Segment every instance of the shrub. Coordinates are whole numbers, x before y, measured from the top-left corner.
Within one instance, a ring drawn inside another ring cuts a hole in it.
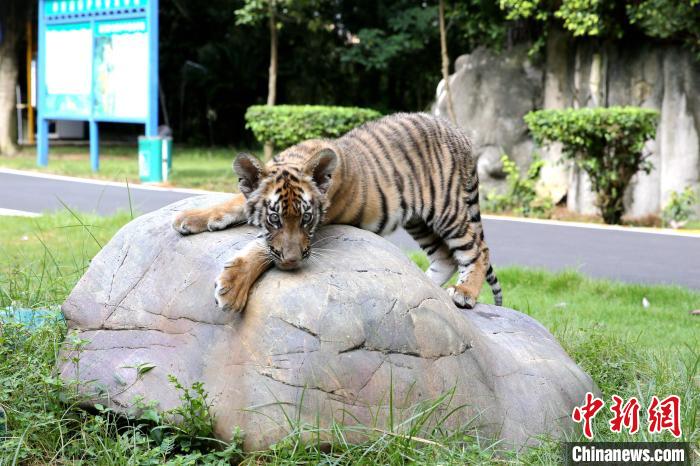
[[[659,114],[655,110],[632,107],[612,107],[608,108],[593,108],[533,111],[527,114],[524,119],[538,144],[545,144],[557,141],[563,143],[563,154],[565,158],[571,160],[589,175],[593,188],[597,195],[597,204],[605,222],[609,224],[619,223],[624,212],[624,193],[634,175],[641,170],[647,173],[651,170],[652,166],[643,150],[645,142],[654,137]]]
[[[317,106],[304,106],[290,105],[268,106],[250,106],[245,114],[247,128],[252,130],[257,140],[262,143],[272,142],[277,149],[283,149],[308,139],[319,138],[333,138],[338,137],[357,126],[381,116],[380,112],[370,109],[351,107]]]
[[[670,226],[675,229],[685,225],[694,211],[694,206],[697,201],[697,198],[692,188],[688,185],[683,192],[672,192],[669,202],[663,210],[662,215],[664,226]]]
[[[508,188],[505,194],[490,193],[486,198],[484,204],[485,211],[502,212],[510,211],[528,217],[549,218],[553,207],[551,199],[538,196],[535,188],[544,162],[536,155],[525,176],[521,176],[517,165],[504,154],[501,159],[503,164],[503,169],[507,176],[507,182]]]

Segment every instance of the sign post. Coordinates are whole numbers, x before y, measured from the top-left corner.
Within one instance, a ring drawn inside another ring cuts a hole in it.
[[[154,137],[158,135],[158,0],[39,0],[39,56],[37,165],[48,166],[48,120],[87,121],[89,125],[91,166],[94,172],[99,169],[99,123],[104,122],[145,124],[145,135]]]

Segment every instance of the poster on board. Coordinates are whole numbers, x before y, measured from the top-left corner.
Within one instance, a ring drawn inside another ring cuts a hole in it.
[[[97,22],[95,36],[93,81],[94,89],[94,114],[95,118],[120,119],[146,119],[148,110],[148,35],[145,19]]]
[[[91,74],[93,50],[92,30],[90,23],[49,25],[46,30],[46,100],[45,104],[47,113],[76,117],[85,117],[90,116],[91,110],[90,98],[91,92]]]

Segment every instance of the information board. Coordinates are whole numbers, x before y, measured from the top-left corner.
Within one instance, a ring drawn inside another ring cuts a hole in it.
[[[41,166],[48,165],[48,120],[84,120],[90,124],[91,161],[93,170],[99,169],[98,136],[98,123],[105,122],[144,123],[146,136],[156,136],[158,121],[157,109],[158,87],[158,0],[39,0],[39,27],[38,140],[37,163]]]

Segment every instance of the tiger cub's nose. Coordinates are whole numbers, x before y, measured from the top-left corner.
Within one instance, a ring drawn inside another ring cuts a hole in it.
[[[301,261],[296,259],[284,259],[286,260],[279,261],[277,265],[280,269],[285,270],[291,270],[295,269],[299,267],[301,263]]]

